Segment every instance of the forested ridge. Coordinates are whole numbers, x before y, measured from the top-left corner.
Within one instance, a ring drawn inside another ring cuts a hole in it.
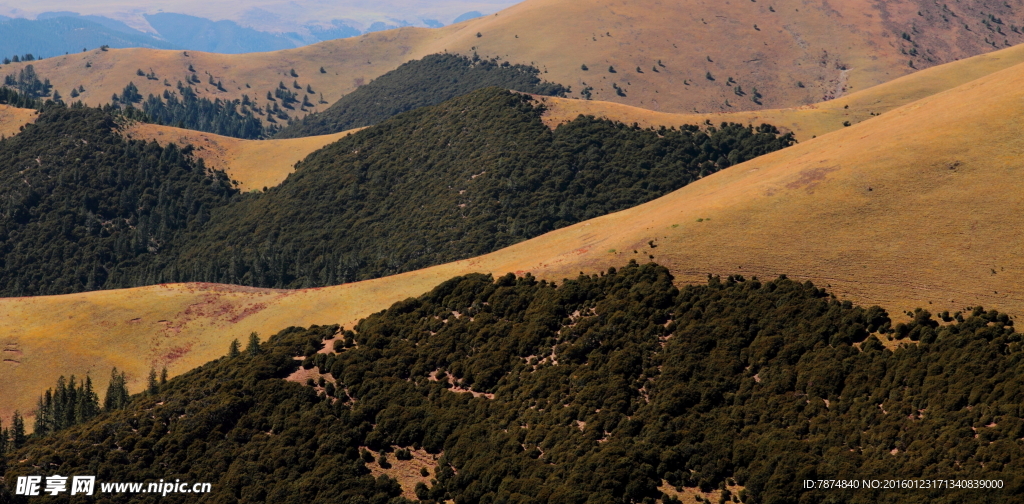
[[[281,185],[262,193],[240,195],[223,173],[208,170],[185,149],[127,140],[114,131],[114,116],[91,108],[52,106],[21,134],[0,143],[0,234],[0,293],[9,296],[54,294],[185,281],[204,281],[284,288],[323,286],[382,276],[487,253],[561,227],[644,203],[727,166],[791,145],[793,139],[769,126],[647,130],[583,116],[552,131],[541,122],[542,107],[528,96],[490,87],[439,105],[417,109],[345,138],[310,155]]]
[[[428,503],[567,503],[676,502],[661,489],[740,487],[728,500],[750,503],[842,502],[1012,502],[1024,493],[1022,342],[1007,315],[979,308],[934,319],[921,309],[897,323],[880,307],[863,308],[837,299],[808,282],[710,277],[706,285],[676,287],[665,267],[632,262],[623,268],[552,284],[532,277],[469,275],[448,280],[422,296],[402,301],[343,332],[337,326],[285,329],[251,352],[237,351],[133,397],[126,407],[44,437],[34,436],[7,456],[6,487],[20,474],[94,474],[102,481],[211,481],[215,492],[202,501],[298,503],[317,502],[402,503],[401,488],[386,475],[375,479],[368,470],[388,462],[366,456],[365,448],[399,458],[404,449],[422,449],[440,456],[429,470],[430,484],[416,485],[417,500]],[[1002,479],[1005,487],[997,490],[806,490],[802,480],[836,478]],[[321,388],[282,380],[301,367],[322,372]],[[145,495],[106,495],[98,502],[150,502]],[[887,350],[878,339],[905,342],[897,351]],[[162,498],[168,502],[196,502],[179,495]]]
[[[172,267],[163,272],[165,281],[193,280],[284,288],[323,286],[383,276],[484,254],[562,227],[647,202],[727,166],[791,145],[793,138],[765,125],[755,129],[735,124],[704,130],[691,126],[674,129],[647,130],[585,116],[551,130],[541,122],[542,105],[526,95],[488,87],[437,106],[416,109],[345,138],[308,156],[282,184],[214,212],[210,224],[191,236]]]
[[[223,172],[210,171],[189,155],[191,148],[163,147],[153,142],[127,140],[117,133],[112,115],[92,108],[60,106],[49,102],[33,125],[26,125],[22,133],[0,141],[0,294],[7,296],[60,294],[147,282],[142,276],[160,254],[165,254],[179,232],[191,224],[206,222],[211,209],[226,204],[237,192]]]
[[[482,88],[495,86],[527,93],[555,96],[563,96],[571,90],[559,84],[542,81],[539,70],[532,66],[479,58],[471,58],[450,54],[435,54],[408,62],[347,94],[324,111],[308,115],[278,132],[276,138],[289,138],[330,134],[379,123],[387,118],[419,107],[437,104]]]

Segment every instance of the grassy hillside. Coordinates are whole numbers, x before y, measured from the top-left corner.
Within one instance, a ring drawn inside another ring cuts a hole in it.
[[[195,149],[192,154],[202,159],[207,167],[223,171],[234,181],[238,181],[238,188],[243,191],[258,190],[277,185],[294,171],[295,164],[314,152],[356,131],[360,128],[329,135],[312,136],[294,139],[260,140],[246,140],[190,130],[144,123],[134,123],[123,132],[131,138],[157,142],[165,146],[170,143],[181,145],[192,145]]]
[[[251,352],[223,357],[135,397],[132,404],[51,436],[31,440],[8,456],[7,482],[47,467],[59,474],[96,473],[100,482],[174,480],[212,483],[212,494],[201,499],[249,502],[410,502],[395,498],[410,493],[424,502],[677,502],[681,493],[707,495],[717,487],[720,500],[765,503],[828,500],[839,502],[1005,502],[1024,491],[1024,459],[1017,444],[1024,427],[1017,411],[1024,389],[1019,379],[1021,340],[1006,315],[978,309],[940,323],[921,310],[910,323],[893,325],[884,309],[854,307],[807,282],[714,277],[703,286],[676,287],[665,267],[632,263],[621,269],[551,284],[531,277],[470,275],[451,279],[418,298],[409,298],[339,334],[339,327],[287,328]],[[1003,480],[1001,490],[804,490],[803,479],[922,478]],[[418,485],[397,481],[388,470],[414,454],[427,455]],[[890,353],[878,339],[908,338],[918,343]],[[125,503],[149,501],[141,494],[120,496]]]
[[[481,88],[495,86],[534,94],[563,96],[569,90],[560,85],[541,81],[537,68],[521,65],[503,65],[494,60],[482,60],[447,54],[437,54],[406,63],[348,94],[321,113],[310,115],[278,132],[276,139],[329,134],[378,123],[397,114],[423,106],[434,105]]]
[[[902,106],[1024,62],[1024,45],[1015,46],[922,70],[884,83],[841,96],[829,101],[791,108],[702,114],[658,112],[613,102],[563,99],[555,97],[542,98],[547,109],[543,118],[551,128],[575,118],[581,114],[590,115],[631,124],[636,123],[642,127],[669,127],[684,124],[735,122],[746,124],[770,123],[785,131],[791,131],[801,141],[843,128],[846,122],[854,124]]]
[[[621,264],[626,258],[653,257],[683,282],[704,281],[706,274],[736,272],[768,279],[783,273],[812,281],[862,305],[880,304],[901,322],[901,312],[919,306],[935,313],[979,305],[1017,316],[1024,312],[1024,293],[1018,280],[1024,273],[1017,245],[1024,188],[1015,151],[1024,150],[1018,118],[1006,114],[1024,99],[1024,68],[1017,66],[766,156],[723,170],[645,205],[567,227],[487,255],[381,279],[327,288],[284,292],[198,284],[185,284],[49,297],[0,300],[0,324],[13,329],[3,335],[5,362],[0,365],[0,381],[24,385],[0,398],[0,413],[7,417],[14,408],[28,410],[57,374],[83,374],[91,369],[99,387],[112,364],[128,371],[136,388],[151,366],[166,363],[174,375],[221,355],[228,342],[254,331],[269,333],[286,326],[339,323],[348,326],[389,304],[421,294],[449,277],[475,272],[530,272],[540,279],[557,280]]]
[[[187,76],[191,64],[204,84],[211,75],[225,87],[201,86],[200,96],[233,100],[248,94],[265,107],[264,97],[282,82],[310,86],[329,103],[405,62],[446,51],[537,66],[546,80],[573,87],[577,96],[588,87],[593,98],[667,112],[708,112],[790,107],[814,103],[885,82],[921,69],[1016,44],[1024,39],[1014,21],[1017,8],[998,0],[976,0],[939,4],[918,0],[897,4],[875,0],[837,2],[786,0],[775,2],[709,2],[690,0],[668,4],[655,0],[642,0],[625,4],[608,0],[529,0],[492,15],[437,29],[404,28],[282,51],[241,55],[138,49],[95,51],[52,58],[35,63],[40,74],[49,77],[64,97],[72,87],[85,86],[84,100],[91,105],[104,104],[134,78],[143,95],[159,94]],[[156,79],[139,82],[136,73],[155,73]],[[19,70],[21,63],[0,68],[0,73]]]

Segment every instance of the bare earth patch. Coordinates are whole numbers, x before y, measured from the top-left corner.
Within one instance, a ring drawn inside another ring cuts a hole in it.
[[[430,480],[434,475],[434,469],[441,454],[431,454],[422,449],[416,450],[408,449],[413,459],[409,460],[398,460],[393,451],[386,454],[389,468],[382,468],[377,462],[380,453],[361,446],[360,450],[365,449],[373,454],[375,461],[366,464],[375,478],[381,475],[385,475],[398,481],[402,488],[404,497],[418,503],[418,499],[414,491],[416,484],[421,482],[425,485],[430,486]],[[422,469],[427,469],[428,476],[422,476]]]

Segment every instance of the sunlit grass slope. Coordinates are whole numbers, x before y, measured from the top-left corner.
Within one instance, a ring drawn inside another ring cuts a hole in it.
[[[750,124],[770,123],[793,133],[802,141],[842,128],[846,122],[854,124],[882,113],[1024,62],[1024,44],[926,69],[825,102],[791,108],[703,114],[658,112],[613,102],[574,100],[551,97],[542,97],[548,109],[544,120],[552,127],[575,118],[580,114],[597,116],[630,124],[635,122],[644,127],[677,126],[683,124],[703,124],[706,120],[716,125],[723,121]]]

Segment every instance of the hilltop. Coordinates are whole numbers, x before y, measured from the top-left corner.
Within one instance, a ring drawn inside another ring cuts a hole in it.
[[[542,81],[538,76],[539,70],[531,66],[500,64],[495,60],[485,60],[449,54],[437,54],[406,63],[346,95],[322,112],[312,114],[278,132],[274,138],[291,138],[304,136],[329,134],[354,128],[372,125],[397,114],[423,106],[434,105],[476,90],[492,86],[533,94],[563,96],[570,90],[560,85]]]
[[[407,502],[401,496],[421,502],[655,502],[681,504],[681,498],[770,503],[794,500],[852,502],[991,502],[1024,492],[1024,458],[1018,444],[1024,423],[1019,416],[1021,339],[1006,314],[978,309],[943,317],[944,325],[922,310],[908,323],[894,323],[882,308],[856,306],[806,282],[713,277],[703,285],[677,287],[665,267],[631,261],[621,267],[552,284],[528,275],[466,275],[446,280],[425,294],[399,302],[344,331],[340,326],[286,328],[261,345],[254,335],[247,346],[162,384],[154,379],[146,391],[80,425],[42,424],[62,431],[16,443],[14,452],[0,460],[7,482],[46,468],[58,474],[97,473],[97,481],[176,481],[212,483],[208,499],[250,502]],[[899,491],[877,488],[807,490],[805,479],[890,479],[999,480],[1000,487],[970,492],[956,488]],[[892,353],[880,341],[894,339],[915,342]],[[127,494],[121,500],[142,503],[148,496]]]
[[[329,104],[406,61],[446,52],[537,66],[545,80],[572,87],[576,97],[585,96],[659,111],[700,113],[800,106],[838,97],[929,67],[1024,42],[1021,28],[1013,24],[1015,9],[998,0],[979,0],[938,5],[920,0],[897,5],[879,0],[837,2],[786,0],[775,2],[710,2],[687,0],[667,6],[655,0],[619,4],[608,0],[528,0],[500,12],[442,28],[402,28],[281,51],[238,55],[140,49],[96,50],[34,62],[38,73],[49,78],[64,97],[75,87],[85,87],[80,99],[93,106],[106,103],[132,80],[144,95],[160,93],[195,73],[202,97],[241,100],[246,93],[260,105],[280,84],[309,86]],[[0,67],[0,75],[20,70],[23,63]],[[323,111],[325,104],[315,103],[308,111]]]
[[[1014,239],[1020,228],[1022,182],[1015,152],[1024,149],[1019,120],[1006,114],[1024,98],[1024,67],[1018,65],[794,146],[721,171],[647,204],[563,228],[484,256],[379,279],[327,288],[281,291],[200,284],[180,284],[62,296],[0,300],[0,324],[16,329],[4,336],[11,362],[0,367],[0,380],[24,384],[17,395],[5,396],[0,407],[5,415],[18,406],[27,411],[56,374],[105,373],[113,364],[130,372],[136,387],[151,365],[166,363],[175,374],[219,356],[230,340],[253,331],[269,332],[291,325],[339,323],[348,326],[389,304],[421,294],[447,278],[473,272],[530,272],[540,279],[557,280],[647,257],[665,265],[683,283],[704,281],[708,273],[730,273],[771,278],[783,273],[801,280],[809,279],[856,303],[882,305],[899,321],[901,311],[923,306],[934,313],[980,305],[1018,316],[1024,312],[1024,294],[1018,281],[1024,270]],[[86,324],[79,314],[90,313]]]

